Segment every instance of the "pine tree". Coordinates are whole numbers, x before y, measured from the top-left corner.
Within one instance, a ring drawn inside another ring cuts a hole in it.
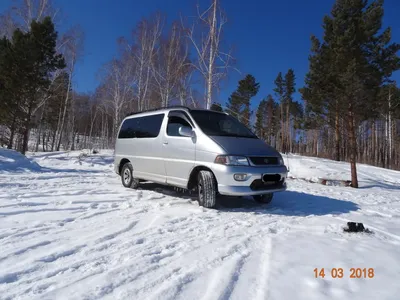
[[[312,53],[310,57],[310,69],[306,77],[306,86],[301,91],[303,97],[316,113],[320,115],[337,130],[339,122],[342,120],[346,127],[348,134],[347,138],[349,147],[352,181],[351,186],[357,188],[358,184],[356,164],[357,156],[356,129],[360,121],[368,119],[373,111],[375,100],[383,83],[390,77],[392,73],[400,67],[399,58],[396,53],[400,50],[400,46],[394,43],[390,45],[391,35],[391,29],[387,28],[381,32],[383,12],[383,0],[377,0],[370,3],[364,0],[336,0],[330,15],[324,18],[324,35],[322,43],[316,37],[312,37]]]
[[[269,144],[276,147],[276,138],[279,126],[279,105],[273,99],[272,95],[268,95],[267,97],[260,102],[256,112],[256,119],[254,127],[255,132],[258,137],[264,140]]]
[[[256,113],[256,119],[254,127],[255,132],[257,136],[261,139],[265,140],[266,136],[266,132],[267,128],[265,123],[266,115],[266,101],[264,98],[259,104]]]
[[[13,110],[17,112],[11,121],[11,127],[15,127],[15,125],[18,121],[22,124],[23,142],[21,151],[24,155],[28,148],[29,132],[33,124],[33,115],[37,107],[39,100],[50,85],[49,77],[52,72],[65,67],[65,63],[62,55],[56,53],[56,45],[57,35],[50,17],[45,17],[42,22],[32,21],[29,32],[23,32],[19,29],[15,30],[11,40],[8,43],[8,47],[1,59],[2,63],[9,64],[11,68],[6,75],[8,81],[7,86],[8,93],[12,95],[12,102]],[[12,135],[9,142],[12,144]],[[7,44],[3,40],[2,45]]]
[[[12,150],[14,138],[20,125],[22,117],[22,111],[20,105],[23,94],[23,89],[21,88],[24,83],[24,74],[20,75],[17,62],[15,58],[17,57],[14,47],[13,42],[4,37],[0,41],[0,81],[2,85],[2,89],[0,89],[0,96],[2,111],[1,123],[6,125],[10,131],[10,135],[8,139],[7,148]],[[14,41],[19,37],[16,34]]]
[[[295,75],[293,69],[289,69],[287,73],[285,74],[284,87],[284,103],[286,115],[286,144],[286,150],[290,152],[292,150],[291,147],[292,142],[291,129],[291,113],[293,110],[293,95],[295,91]]]
[[[257,95],[259,90],[260,84],[256,82],[255,77],[249,74],[245,76],[245,78],[239,81],[237,91],[233,92],[227,103],[228,112],[237,118],[246,125],[250,128],[250,121],[252,113],[250,108],[251,102],[251,98]]]
[[[277,97],[279,101],[279,107],[280,113],[279,111],[280,127],[280,151],[286,152],[285,151],[285,141],[286,133],[285,135],[284,116],[284,82],[281,71],[278,75],[274,82],[275,84],[274,92],[275,92]]]
[[[210,108],[210,110],[221,112],[224,110],[222,109],[221,105],[217,104],[218,103],[213,103]]]
[[[267,143],[271,145],[276,148],[277,146],[277,137],[279,129],[279,104],[275,102],[275,101],[272,96],[273,95],[268,95],[266,101],[266,115],[267,137]]]

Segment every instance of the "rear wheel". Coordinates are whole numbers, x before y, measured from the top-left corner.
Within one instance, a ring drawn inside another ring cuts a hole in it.
[[[139,186],[139,180],[133,177],[133,168],[130,162],[126,162],[128,163],[125,163],[121,171],[121,180],[124,187],[128,188],[137,189]]]
[[[253,196],[253,198],[256,202],[266,204],[272,203],[271,202],[273,198],[273,193],[268,193],[270,194],[257,195]]]
[[[198,195],[198,199],[199,205],[208,208],[214,208],[216,205],[217,187],[215,178],[212,172],[207,170],[203,170],[199,172],[198,177],[197,183]]]

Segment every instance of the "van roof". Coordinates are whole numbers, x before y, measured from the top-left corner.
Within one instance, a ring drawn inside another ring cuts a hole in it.
[[[137,112],[132,112],[127,115],[126,115],[125,119],[126,118],[130,116],[145,114],[152,112],[156,112],[169,111],[175,109],[182,109],[190,112],[191,111],[209,111],[211,110],[198,108],[193,109],[186,106],[182,106],[176,105],[178,106],[174,106],[162,107],[146,110],[141,111]],[[212,110],[213,111],[211,112],[227,114],[225,112],[221,112]]]

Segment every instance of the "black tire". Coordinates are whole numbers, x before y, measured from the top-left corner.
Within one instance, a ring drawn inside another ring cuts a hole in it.
[[[124,164],[121,171],[121,180],[124,187],[128,188],[137,189],[139,186],[139,179],[134,178],[133,175],[133,168],[130,162],[128,162]]]
[[[217,186],[215,178],[212,172],[207,170],[203,170],[199,172],[198,176],[197,185],[198,195],[198,199],[199,205],[208,208],[213,208],[216,206]]]
[[[271,203],[271,202],[273,198],[273,193],[268,193],[270,194],[257,195],[253,196],[253,198],[256,202],[264,204],[268,204]]]

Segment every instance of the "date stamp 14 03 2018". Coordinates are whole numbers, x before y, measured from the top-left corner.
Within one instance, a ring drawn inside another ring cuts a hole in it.
[[[375,275],[374,268],[350,268],[349,270],[345,270],[342,268],[336,268],[328,269],[325,272],[325,268],[315,268],[314,271],[314,277],[317,278],[323,278],[327,277],[336,278],[370,278],[368,279],[374,278]]]

